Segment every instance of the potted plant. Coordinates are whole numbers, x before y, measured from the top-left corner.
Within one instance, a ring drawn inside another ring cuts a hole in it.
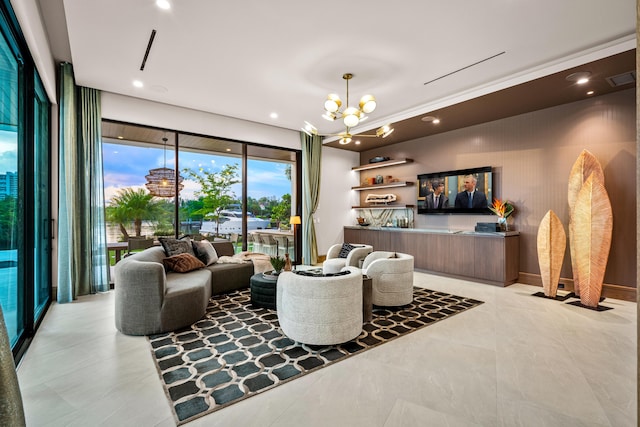
[[[276,275],[280,274],[285,265],[285,259],[280,257],[281,256],[271,256],[270,258],[270,262],[274,270],[273,269],[273,274]]]
[[[515,208],[508,200],[502,201],[500,199],[494,198],[492,205],[489,206],[489,209],[498,216],[498,221],[503,231],[508,231],[507,218],[514,212]]]

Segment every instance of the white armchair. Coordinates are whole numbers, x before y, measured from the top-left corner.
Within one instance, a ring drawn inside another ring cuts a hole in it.
[[[361,333],[363,326],[363,307],[362,276],[359,269],[352,267],[347,267],[348,273],[330,277],[324,276],[306,276],[297,274],[293,272],[284,272],[279,275],[277,284],[276,297],[277,315],[280,326],[285,335],[294,340],[301,343],[317,345],[330,345],[346,342],[355,338]]]
[[[380,306],[399,306],[408,304],[413,301],[413,281],[414,259],[412,255],[396,252],[376,251],[368,254],[363,263],[362,270],[362,274],[372,278],[372,285],[373,291],[372,296],[373,304]]]
[[[350,266],[360,268],[361,264],[365,257],[373,251],[373,247],[370,245],[358,244],[352,243],[351,246],[355,247],[349,251],[346,257],[340,257],[340,253],[342,250],[344,244],[335,244],[330,247],[326,255],[326,259],[323,264],[323,274],[335,273],[341,271],[343,267]]]

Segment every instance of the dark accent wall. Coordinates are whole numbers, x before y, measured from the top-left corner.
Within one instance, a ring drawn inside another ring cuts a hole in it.
[[[520,272],[539,274],[536,243],[539,222],[548,210],[553,210],[563,222],[567,236],[569,218],[567,196],[568,177],[571,167],[583,149],[587,149],[599,159],[604,171],[606,188],[612,204],[614,216],[612,244],[604,283],[636,288],[636,90],[630,89],[619,92],[422,138],[361,153],[361,165],[376,156],[387,156],[393,159],[406,157],[414,159],[414,163],[383,170],[385,175],[391,175],[402,180],[415,181],[418,174],[492,165],[494,173],[494,195],[511,201],[517,207],[512,219],[512,228],[520,232]],[[448,215],[432,216],[415,214],[417,228],[454,229],[472,229],[477,221],[495,222],[495,216],[471,215]],[[417,186],[404,188],[382,190],[397,193],[400,203],[415,204]],[[572,278],[568,241],[561,277]],[[361,178],[367,177],[367,173],[361,171]]]

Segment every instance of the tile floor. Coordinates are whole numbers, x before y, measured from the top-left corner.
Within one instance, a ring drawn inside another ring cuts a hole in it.
[[[636,303],[608,299],[601,304],[615,308],[601,313],[530,295],[541,288],[518,284],[502,288],[415,272],[415,285],[484,300],[485,304],[251,398],[187,424],[191,427],[206,426],[504,426],[637,426],[636,367]],[[146,338],[121,335],[113,325],[113,292],[81,298],[72,304],[53,305],[18,370],[28,426],[171,426],[175,423],[154,366]]]

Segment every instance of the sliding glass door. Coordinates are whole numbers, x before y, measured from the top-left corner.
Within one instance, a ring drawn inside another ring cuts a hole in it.
[[[50,141],[49,130],[50,124],[49,103],[39,78],[34,75],[33,126],[33,132],[34,140],[32,144],[33,149],[33,193],[34,197],[33,212],[34,237],[33,241],[33,259],[37,261],[33,263],[34,291],[34,304],[33,321],[38,322],[44,314],[44,310],[51,297],[51,245],[53,226],[51,218],[50,185]]]
[[[0,273],[0,299],[10,343],[15,358],[19,359],[26,349],[51,300],[51,204],[50,103],[24,41],[15,25],[16,21],[5,1],[0,6]]]
[[[24,331],[23,305],[24,289],[20,284],[20,279],[24,270],[24,245],[23,224],[20,217],[19,195],[23,195],[24,171],[19,165],[25,157],[24,147],[19,143],[21,130],[19,128],[20,122],[20,64],[6,39],[1,36],[0,41],[0,97],[0,304],[3,310],[10,342],[13,347]]]

